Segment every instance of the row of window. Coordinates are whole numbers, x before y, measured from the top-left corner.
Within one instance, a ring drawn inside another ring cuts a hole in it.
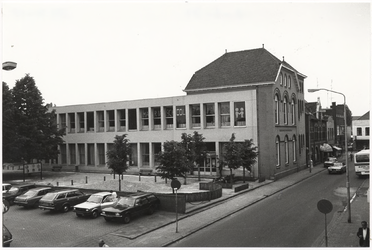
[[[357,127],[357,136],[363,136],[362,129],[362,127]],[[364,136],[369,136],[370,135],[369,131],[369,127],[365,127],[365,131]]]
[[[63,128],[67,127],[67,133],[75,133],[94,132],[135,131],[139,129],[143,131],[150,130],[173,129],[175,128],[182,129],[186,128],[187,122],[187,117],[189,117],[189,125],[191,129],[208,128],[239,126],[246,126],[246,111],[245,102],[223,102],[217,103],[195,104],[189,105],[189,116],[185,105],[158,107],[110,110],[102,111],[79,112],[75,113],[59,114],[59,125]]]
[[[297,162],[297,157],[296,150],[298,146],[300,156],[301,152],[305,144],[305,135],[301,134],[300,136],[299,134],[299,145],[297,145],[297,139],[295,135],[294,134],[290,140],[287,134],[286,136],[285,134],[284,141],[280,141],[280,135],[276,136],[275,143],[276,167],[280,167],[282,160],[281,151],[284,150],[284,161],[285,165],[289,165],[291,158],[290,160],[290,155],[292,155],[292,160],[294,163]]]
[[[281,73],[280,72],[279,81],[280,85],[290,89],[292,86],[292,80],[291,75],[284,73],[285,74]],[[302,93],[303,93],[303,81],[300,80],[299,83],[299,89],[300,87],[299,92]]]
[[[284,96],[282,104],[282,109],[280,109],[280,99],[279,94],[275,94],[274,99],[274,108],[275,124],[280,124],[280,121],[284,121],[283,122],[282,124],[289,125],[289,124],[294,125],[296,124],[295,115],[295,100],[293,97],[289,104],[289,102],[287,96]],[[283,116],[281,120],[280,116],[280,112]]]

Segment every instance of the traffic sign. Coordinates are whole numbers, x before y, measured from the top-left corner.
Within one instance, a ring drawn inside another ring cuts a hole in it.
[[[171,187],[174,189],[178,190],[181,186],[181,184],[178,180],[177,178],[174,178],[171,183]]]
[[[333,206],[331,202],[329,200],[323,199],[321,200],[317,203],[317,207],[320,212],[325,214],[329,213],[333,210]]]

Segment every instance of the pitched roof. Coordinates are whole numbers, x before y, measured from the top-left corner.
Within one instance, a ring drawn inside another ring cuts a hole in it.
[[[370,118],[370,113],[369,115],[370,111],[369,111],[363,115],[357,119],[360,120],[369,120]]]
[[[284,61],[280,60],[263,48],[247,50],[226,53],[209,64],[194,73],[185,89],[186,92],[194,90],[233,87],[252,84],[273,82],[275,81],[281,64],[286,67],[298,73],[293,67]]]

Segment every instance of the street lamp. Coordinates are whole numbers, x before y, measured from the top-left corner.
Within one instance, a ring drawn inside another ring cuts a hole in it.
[[[326,91],[331,92],[342,95],[344,99],[344,124],[345,148],[345,152],[346,172],[346,178],[347,198],[348,218],[348,223],[351,223],[351,215],[350,196],[350,188],[349,175],[348,156],[347,139],[347,135],[346,131],[347,127],[346,106],[346,96],[342,93],[327,89],[323,88],[318,88],[316,89],[308,89],[308,92],[311,93],[322,90]]]
[[[2,65],[2,69],[5,70],[9,71],[15,69],[17,65],[17,63],[9,61],[5,62],[3,62]]]

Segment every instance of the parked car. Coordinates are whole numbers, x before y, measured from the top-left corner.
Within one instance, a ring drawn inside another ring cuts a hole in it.
[[[11,233],[5,225],[3,223],[3,247],[10,247],[10,244],[13,240],[13,238]]]
[[[335,157],[329,157],[325,160],[324,165],[325,168],[333,165],[333,163],[337,161],[337,158]]]
[[[341,174],[346,172],[346,165],[344,163],[340,162],[335,162],[334,161],[333,166],[329,166],[328,169],[329,174],[335,173],[339,173]]]
[[[3,183],[2,186],[2,192],[3,194],[9,191],[12,186],[11,184],[7,183]]]
[[[111,192],[101,192],[93,194],[84,202],[76,205],[75,204],[73,211],[77,214],[75,215],[79,217],[84,216],[90,216],[94,218],[97,218],[101,213],[103,208],[113,206],[116,201],[116,197]]]
[[[34,184],[25,184],[21,185],[13,186],[9,189],[9,191],[3,194],[3,199],[9,202],[9,204],[13,204],[16,197],[23,194],[28,191],[28,190],[36,187],[36,185]]]
[[[153,214],[155,210],[159,207],[160,203],[159,199],[155,195],[151,193],[139,193],[123,197],[120,197],[114,206],[102,209],[102,215],[106,221],[118,220],[124,223],[129,223],[133,217],[144,213]]]
[[[90,196],[77,189],[72,189],[70,190],[61,190],[45,194],[40,200],[39,203],[39,208],[45,210],[50,210],[68,212],[70,208],[74,207],[73,206],[86,201],[89,197]]]
[[[37,207],[40,199],[47,193],[52,191],[52,188],[50,187],[36,187],[38,188],[33,188],[29,190],[25,193],[16,197],[14,201],[14,204],[16,204],[20,206],[29,207]]]

